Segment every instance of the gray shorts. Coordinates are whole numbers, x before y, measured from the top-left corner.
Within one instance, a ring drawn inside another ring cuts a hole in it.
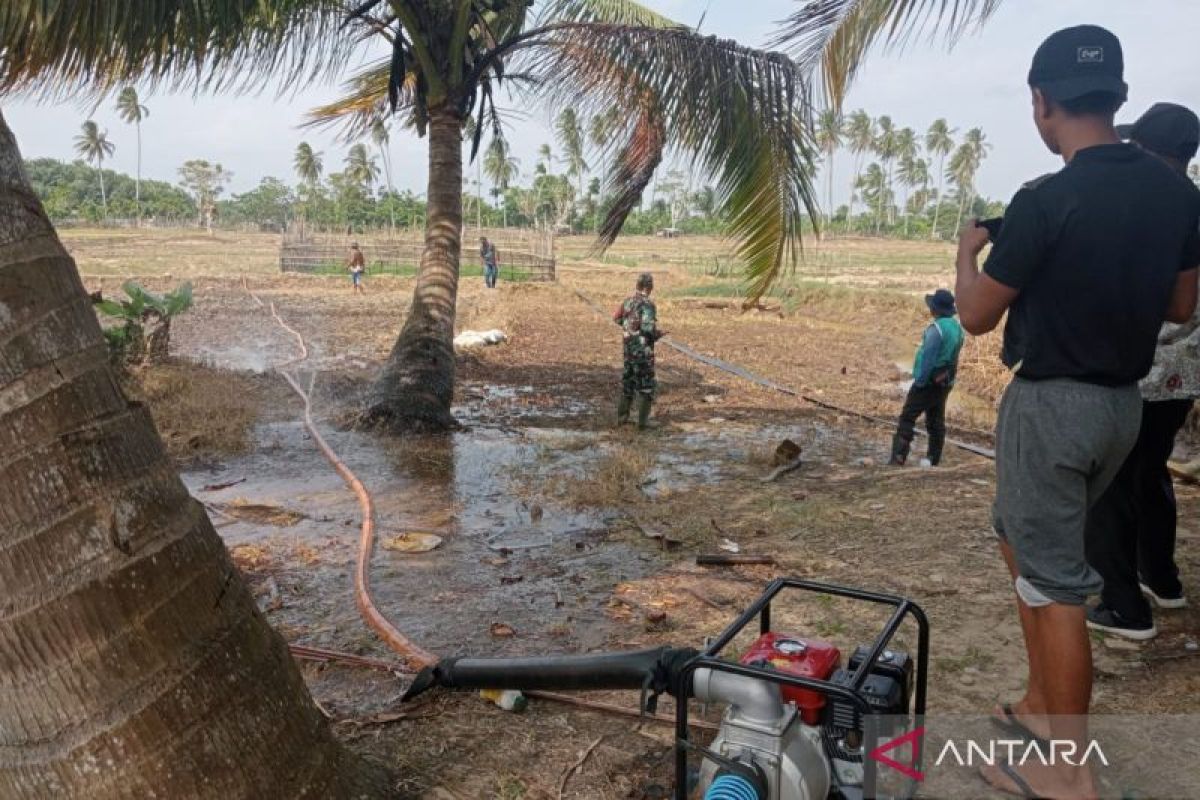
[[[1000,404],[997,427],[997,489],[993,516],[996,533],[1011,546],[1018,569],[1017,591],[1029,606],[1058,603],[1078,606],[1102,588],[1102,578],[1085,562],[1084,535],[1087,513],[1115,476],[1138,437],[1142,401],[1137,386],[1106,387],[1064,379],[1037,381],[1014,378]]]

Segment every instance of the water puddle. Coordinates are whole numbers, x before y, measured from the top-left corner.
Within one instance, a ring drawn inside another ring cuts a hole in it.
[[[377,547],[372,559],[372,587],[377,604],[403,631],[428,648],[443,654],[575,651],[603,646],[612,626],[604,610],[613,586],[660,569],[659,555],[608,538],[606,519],[600,512],[562,508],[550,502],[531,503],[513,495],[511,473],[523,463],[551,452],[561,470],[581,469],[588,452],[545,445],[579,436],[578,432],[538,430],[529,434],[492,428],[417,442],[393,442],[353,432],[332,431],[323,425],[323,435],[374,495],[379,540],[411,531],[437,533],[443,543],[429,554],[405,554]],[[235,556],[247,554],[271,579],[279,597],[271,621],[312,645],[338,647],[372,641],[355,610],[351,581],[360,521],[358,504],[296,422],[261,426],[254,455],[229,461],[217,469],[183,474],[192,493],[213,510],[213,519]],[[496,640],[490,632],[495,622],[512,627],[517,635]],[[211,492],[203,488],[243,479],[240,483]],[[266,580],[252,569],[251,582]]]

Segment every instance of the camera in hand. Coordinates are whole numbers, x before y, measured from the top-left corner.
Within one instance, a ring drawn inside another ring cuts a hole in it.
[[[1003,217],[996,217],[982,220],[976,220],[976,226],[985,228],[988,232],[989,239],[993,244],[997,241],[1001,232],[1003,221]]]

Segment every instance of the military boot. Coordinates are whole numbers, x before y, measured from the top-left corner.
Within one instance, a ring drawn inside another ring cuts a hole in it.
[[[653,400],[651,396],[647,394],[643,394],[639,396],[638,417],[638,426],[639,430],[653,429],[659,427],[659,423],[650,420],[650,416]]]
[[[622,394],[618,402],[617,421],[617,425],[623,425],[629,422],[630,418],[630,413],[633,399],[631,396]]]

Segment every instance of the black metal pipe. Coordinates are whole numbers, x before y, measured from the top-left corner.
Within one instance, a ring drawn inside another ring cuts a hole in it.
[[[676,663],[681,663],[696,655],[694,650],[661,647],[640,651],[549,657],[544,656],[502,659],[466,658],[442,660],[433,670],[435,684],[446,688],[469,689],[499,688],[531,691],[536,690],[564,691],[604,689],[642,689],[648,682],[661,684],[661,677]]]

